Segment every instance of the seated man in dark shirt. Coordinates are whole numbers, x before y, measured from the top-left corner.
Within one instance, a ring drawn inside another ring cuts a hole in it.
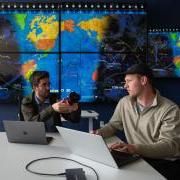
[[[34,71],[30,78],[30,80],[32,87],[33,91],[31,95],[24,97],[21,103],[21,112],[24,120],[27,121],[40,121],[45,123],[46,131],[48,132],[52,132],[56,131],[55,125],[56,126],[57,125],[61,126],[62,124],[61,120],[61,116],[67,120],[72,122],[75,123],[80,121],[80,117],[81,113],[80,107],[78,103],[71,103],[70,104],[68,100],[58,100],[57,95],[55,94],[50,93],[50,88],[49,73],[45,71]]]

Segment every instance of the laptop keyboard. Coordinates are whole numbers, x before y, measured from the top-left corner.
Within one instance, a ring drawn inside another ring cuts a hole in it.
[[[132,155],[122,152],[114,150],[112,150],[111,153],[115,161],[118,166],[119,167],[130,163],[131,162],[135,161],[140,158],[138,155]]]

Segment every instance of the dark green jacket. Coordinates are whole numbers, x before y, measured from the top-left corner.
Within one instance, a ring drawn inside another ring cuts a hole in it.
[[[57,112],[54,111],[52,107],[51,105],[54,104],[56,101],[57,103],[57,95],[51,93],[49,97],[50,102],[51,106],[50,104],[49,106],[40,112],[39,113],[38,106],[38,105],[35,100],[35,95],[33,92],[31,95],[24,97],[21,103],[21,111],[23,118],[24,121],[39,121],[44,122],[48,120],[51,116],[53,117],[54,125],[55,127],[56,125],[60,126],[62,125],[61,118],[61,116],[65,118],[65,119],[74,123],[76,123],[80,121],[81,112],[80,105],[77,111],[67,114],[61,114]]]

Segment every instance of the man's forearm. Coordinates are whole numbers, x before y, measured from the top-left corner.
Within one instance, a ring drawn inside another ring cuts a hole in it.
[[[81,110],[80,106],[78,106],[78,110],[70,113],[65,114],[67,113],[63,113],[62,116],[67,120],[72,121],[70,122],[75,122],[76,123],[80,121],[81,117]]]
[[[145,157],[155,158],[174,157],[175,157],[178,150],[178,147],[174,143],[166,141],[160,141],[162,142],[158,142],[153,144],[143,145],[145,144],[139,144],[135,145],[136,147],[137,153]]]
[[[113,127],[109,122],[108,124],[106,124],[103,128],[99,129],[98,128],[98,133],[102,135],[104,137],[108,137],[112,136],[116,133],[117,129]]]
[[[30,109],[26,109],[25,107],[22,108],[22,112],[24,120],[27,121],[40,121],[44,122],[52,115],[53,111],[53,109],[51,105],[50,106],[46,108],[41,112],[35,115],[34,116],[34,112],[29,110]]]

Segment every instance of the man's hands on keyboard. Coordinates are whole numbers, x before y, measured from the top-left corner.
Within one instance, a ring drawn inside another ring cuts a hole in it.
[[[135,145],[131,144],[121,143],[116,143],[112,145],[111,144],[110,149],[116,150],[122,152],[124,152],[130,154],[137,154],[137,151]]]

